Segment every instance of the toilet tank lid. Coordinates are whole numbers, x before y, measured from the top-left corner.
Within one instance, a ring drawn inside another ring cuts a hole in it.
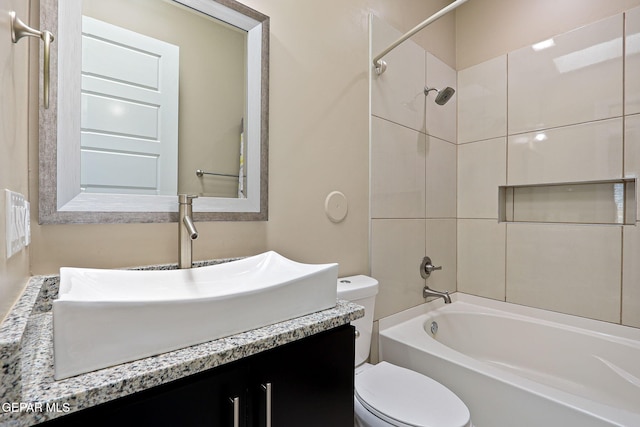
[[[376,295],[378,291],[378,281],[371,277],[363,275],[355,275],[346,277],[338,278],[337,285],[337,298],[351,301],[371,297]]]

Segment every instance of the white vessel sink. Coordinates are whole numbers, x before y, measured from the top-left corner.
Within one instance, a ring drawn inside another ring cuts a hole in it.
[[[256,256],[217,265],[183,270],[148,270],[142,271],[72,268],[61,268],[59,297],[53,304],[55,379],[60,379],[231,335],[330,308],[336,305],[337,264],[303,264],[292,261],[274,252],[267,252]]]

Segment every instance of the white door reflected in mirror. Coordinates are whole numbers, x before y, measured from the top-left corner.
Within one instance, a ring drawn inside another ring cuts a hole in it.
[[[176,195],[178,185],[178,141],[179,47],[166,42],[95,19],[83,15],[82,19],[81,148],[81,191],[99,193],[153,194]]]

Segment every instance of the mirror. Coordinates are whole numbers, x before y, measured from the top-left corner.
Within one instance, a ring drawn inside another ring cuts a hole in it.
[[[40,107],[39,220],[41,224],[62,223],[166,222],[177,220],[177,192],[200,195],[194,202],[194,220],[267,220],[268,75],[269,17],[232,0],[121,0],[106,2],[98,0],[42,0],[40,13],[42,27],[52,28],[57,41],[52,45],[50,109]]]

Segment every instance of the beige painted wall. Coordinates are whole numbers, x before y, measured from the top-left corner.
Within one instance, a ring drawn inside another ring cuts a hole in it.
[[[444,7],[453,2],[453,0],[429,0],[425,1],[403,0],[398,1],[380,0],[368,0],[369,6],[374,14],[392,27],[403,32],[407,32]],[[451,67],[456,69],[456,10],[442,17],[410,38],[423,48]],[[374,56],[379,53],[375,51]]]
[[[0,33],[4,36],[0,37],[0,198],[0,322],[26,284],[29,272],[29,248],[25,249],[7,260],[5,245],[5,189],[28,195],[28,177],[27,173],[28,153],[28,59],[30,41],[23,39],[17,44],[11,43],[9,11],[14,10],[23,21],[29,22],[29,3],[22,0],[0,0]]]
[[[470,0],[456,11],[456,55],[457,69],[461,70],[516,49],[548,38],[613,15],[640,5],[640,0],[519,0]]]
[[[318,1],[275,0],[268,2],[249,0],[244,3],[270,16],[271,26],[269,222],[220,222],[198,223],[200,237],[194,244],[194,259],[203,259],[249,255],[272,249],[301,262],[340,262],[340,275],[368,273],[368,121],[368,14],[373,12],[402,30],[407,30],[449,2],[440,0],[405,0],[400,8],[396,0]],[[37,225],[34,211],[31,268],[33,274],[56,273],[60,266],[120,267],[153,263],[175,262],[177,255],[177,224],[85,225]],[[454,62],[453,21],[444,19],[430,33],[448,24],[441,35],[425,41],[433,53],[448,63]],[[344,222],[335,225],[324,214],[324,200],[334,190],[342,191],[348,197],[349,213]],[[30,158],[32,203],[36,205],[37,183],[37,158]],[[37,152],[37,139],[30,142],[32,154]]]

